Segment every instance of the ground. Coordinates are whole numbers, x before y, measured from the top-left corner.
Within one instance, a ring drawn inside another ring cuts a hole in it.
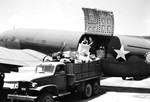
[[[96,96],[94,96],[88,99],[84,99],[78,94],[73,94],[58,98],[55,99],[56,102],[110,102],[108,101],[115,102],[127,102],[125,101],[132,102],[149,102],[150,100],[150,78],[145,79],[140,81],[130,81],[122,80],[122,78],[117,78],[111,77],[113,78],[107,78],[101,81],[101,87],[102,91]],[[6,101],[9,102],[9,101],[10,100]]]

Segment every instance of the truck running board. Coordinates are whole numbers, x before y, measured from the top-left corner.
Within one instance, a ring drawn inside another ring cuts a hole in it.
[[[59,97],[71,94],[71,92],[65,92],[67,93],[62,93],[57,96]],[[53,96],[53,98],[54,98],[54,97]]]
[[[6,97],[12,101],[10,102],[13,102],[13,100],[17,100],[28,101],[36,101],[34,100],[38,97],[25,95],[20,95],[8,94],[8,97]]]

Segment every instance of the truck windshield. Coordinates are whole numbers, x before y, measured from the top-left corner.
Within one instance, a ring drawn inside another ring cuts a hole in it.
[[[36,73],[46,73],[44,72],[53,73],[54,71],[54,66],[52,65],[39,65],[41,66],[37,66],[36,71]]]

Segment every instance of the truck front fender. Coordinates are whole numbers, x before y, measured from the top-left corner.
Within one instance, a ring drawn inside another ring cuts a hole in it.
[[[58,89],[56,85],[46,85],[38,87],[35,89],[41,93],[39,94],[47,92],[50,93],[55,96],[58,96],[59,92],[58,94]]]

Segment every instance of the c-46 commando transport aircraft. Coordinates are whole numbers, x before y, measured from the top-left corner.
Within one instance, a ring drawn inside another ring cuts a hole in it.
[[[76,51],[78,47],[79,43],[83,41],[84,38],[92,38],[95,44],[94,47],[95,51],[101,47],[105,48],[105,57],[101,61],[102,65],[102,69],[104,76],[117,77],[141,77],[150,76],[150,36],[138,36],[114,35],[114,19],[113,12],[102,10],[93,9],[87,8],[83,8],[84,15],[85,21],[85,32],[81,32],[65,31],[58,30],[36,29],[17,29],[6,31],[0,34],[0,46],[1,44],[0,51],[1,51],[0,56],[0,70],[2,78],[4,73],[12,71],[17,71],[18,66],[33,66],[42,61],[45,55],[60,51],[62,45],[65,41],[66,45],[64,51]]]

